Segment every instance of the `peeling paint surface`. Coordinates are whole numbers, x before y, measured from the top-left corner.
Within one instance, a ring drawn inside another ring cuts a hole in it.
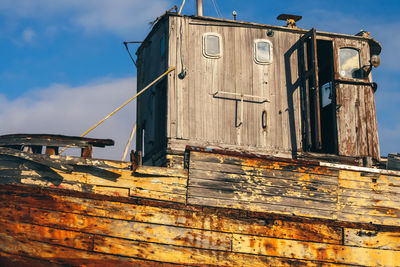
[[[126,168],[98,167],[85,164],[76,164],[72,174],[50,168],[41,169],[34,165],[25,164],[23,170],[9,162],[0,166],[0,263],[12,260],[19,263],[33,263],[38,266],[60,265],[87,266],[106,263],[110,266],[167,266],[171,264],[194,265],[251,266],[333,266],[345,264],[368,266],[397,266],[400,258],[400,228],[399,217],[400,201],[397,197],[400,179],[386,174],[374,175],[359,171],[288,162],[197,152],[191,152],[189,169],[139,166],[134,172]],[[104,166],[105,162],[97,161],[95,166]]]

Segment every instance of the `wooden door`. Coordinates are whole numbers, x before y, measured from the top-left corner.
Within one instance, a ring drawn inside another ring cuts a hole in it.
[[[335,77],[337,101],[338,146],[340,155],[358,157],[364,157],[369,156],[379,160],[379,147],[374,96],[374,91],[371,85],[371,76],[366,74],[362,67],[369,64],[370,55],[367,42],[362,40],[342,39],[335,39],[335,57],[336,61],[335,72]],[[343,53],[345,49],[353,50],[357,55],[359,71],[355,70],[351,76],[343,66]]]
[[[314,28],[301,37],[299,44],[299,55],[300,73],[302,88],[301,98],[302,106],[302,118],[303,148],[306,151],[317,151],[321,150],[321,132],[320,109],[319,84],[318,79],[318,70],[316,38],[316,29]]]

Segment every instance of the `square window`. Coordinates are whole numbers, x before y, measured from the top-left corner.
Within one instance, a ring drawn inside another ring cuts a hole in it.
[[[270,41],[268,40],[255,40],[254,43],[254,59],[256,63],[261,64],[268,64],[272,63],[272,45]]]
[[[203,36],[203,53],[205,57],[212,58],[217,58],[221,57],[222,53],[221,42],[221,38],[219,34],[215,33],[205,33]]]

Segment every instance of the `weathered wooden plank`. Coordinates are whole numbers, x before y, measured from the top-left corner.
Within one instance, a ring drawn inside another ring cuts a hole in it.
[[[344,245],[351,246],[356,246],[361,247],[383,249],[400,251],[400,232],[390,232],[370,231],[366,230],[345,228],[344,231]]]
[[[276,185],[267,179],[249,179],[249,181],[244,179],[236,183],[214,180],[209,180],[194,178],[189,178],[189,192],[191,187],[223,190],[226,191],[237,192],[237,194],[258,192],[260,195],[267,196],[278,196],[298,198],[335,203],[337,202],[337,191],[332,191],[325,193],[319,188],[304,184],[303,188],[299,186],[294,187],[290,186],[286,187],[274,186]]]
[[[147,243],[108,237],[95,238],[94,251],[110,254],[115,254],[123,256],[131,256],[143,259],[160,261],[179,264],[192,265],[238,266],[291,266],[295,265],[300,266],[315,266],[319,264],[318,262],[314,262],[292,259],[276,257],[267,257],[221,251],[206,250],[181,247],[151,243]]]
[[[209,198],[194,196],[188,196],[188,204],[201,205],[226,208],[239,209],[244,209],[250,211],[274,213],[292,216],[298,216],[315,218],[336,219],[337,217],[335,210],[328,210],[316,209],[307,205],[303,207],[292,206],[279,204],[262,202],[249,202],[245,200],[237,200],[218,198]]]
[[[346,180],[340,179],[339,182],[339,187],[345,189],[361,189],[365,191],[370,191],[379,193],[384,194],[399,194],[400,192],[399,187],[393,186],[391,184],[370,182],[366,182],[350,180]]]
[[[139,166],[134,173],[143,174],[154,176],[169,176],[187,178],[187,170],[185,169],[177,169],[161,167],[147,166]]]
[[[316,193],[333,193],[337,194],[337,184],[327,183],[311,176],[305,174],[293,175],[292,177],[291,173],[284,172],[272,170],[261,176],[259,175],[252,175],[229,173],[214,171],[207,171],[194,169],[190,169],[189,177],[190,176],[189,182],[193,179],[199,179],[207,181],[213,181],[230,183],[234,184],[246,182],[247,183],[256,186],[265,185],[279,187],[308,190],[313,191]]]
[[[287,160],[289,162],[285,162],[274,159],[275,158],[268,159],[249,157],[232,156],[220,154],[191,151],[190,156],[191,164],[193,163],[202,162],[224,164],[223,166],[228,168],[232,165],[244,166],[262,169],[271,169],[284,170],[305,173],[311,173],[320,175],[324,175],[337,177],[338,173],[336,169],[319,166],[317,162],[311,163],[312,162],[306,163],[301,161]]]
[[[391,226],[400,226],[400,222],[399,218],[396,218],[388,216],[382,216],[374,214],[365,213],[361,214],[357,214],[353,209],[353,211],[343,212],[338,212],[337,217],[338,221],[347,222],[352,222],[359,223],[380,225]]]
[[[129,162],[117,161],[113,160],[97,159],[84,158],[71,156],[49,155],[48,158],[57,160],[58,159],[63,162],[70,165],[84,166],[88,166],[101,168],[110,169],[131,169],[133,163]]]
[[[130,169],[132,163],[128,162],[124,162],[109,160],[93,159],[77,157],[70,156],[48,155],[44,155],[36,154],[37,157],[46,159],[52,161],[58,161],[68,165],[72,166],[75,171],[78,169],[77,166],[89,166],[92,168],[119,169]],[[20,164],[27,163],[27,161],[21,158],[18,158],[5,155],[0,155],[0,168],[17,168],[21,167]]]
[[[88,234],[80,232],[66,230],[31,224],[18,222],[9,221],[2,218],[0,221],[0,233],[6,234],[18,238],[22,240],[28,239],[33,240],[65,246],[74,248],[86,250],[93,250],[93,235]],[[55,224],[55,227],[62,227],[62,225]],[[40,223],[39,221],[34,223]]]
[[[390,217],[400,219],[400,209],[396,207],[388,207],[376,205],[372,206],[366,206],[346,205],[347,204],[340,201],[339,202],[339,211],[343,213],[347,213],[360,215],[364,216],[365,215],[370,215],[378,217]]]
[[[85,147],[90,144],[95,146],[102,147],[107,146],[114,145],[114,141],[110,139],[99,139],[82,137],[74,136],[56,135],[42,134],[11,134],[0,136],[0,145],[29,145],[48,146],[46,145],[55,146],[70,146]]]
[[[365,172],[361,170],[357,171],[347,170],[340,170],[339,174],[339,178],[345,180],[352,180],[356,181],[369,182],[380,183],[389,184],[392,186],[399,186],[400,188],[400,177],[398,176],[387,175],[378,173],[369,172],[367,171]]]
[[[32,239],[47,242],[52,239],[62,238],[62,242],[76,242],[76,248],[89,249],[93,240],[92,235],[97,234],[134,240],[189,247],[193,247],[229,251],[231,244],[231,234],[207,230],[180,227],[172,225],[164,225],[162,221],[155,223],[149,223],[120,220],[90,216],[76,214],[63,212],[56,212],[30,208],[30,214],[25,216],[20,213],[13,214],[14,218],[30,223],[31,224],[13,222],[9,221],[10,225],[3,230],[14,235],[26,236],[30,228],[36,232],[32,235]],[[7,221],[0,221],[0,226],[7,224]],[[48,227],[58,228],[63,230],[58,231]],[[70,246],[65,243],[60,244]]]
[[[92,191],[94,192],[92,193],[98,194],[112,196],[130,197],[130,188],[112,187],[108,186],[104,186],[94,185]]]
[[[188,198],[196,197],[203,198],[206,200],[209,198],[211,207],[215,199],[222,199],[231,201],[232,203],[239,202],[248,203],[248,206],[257,205],[260,203],[290,207],[296,207],[308,209],[327,211],[336,211],[337,205],[336,201],[331,201],[317,200],[306,198],[302,198],[293,196],[271,195],[266,194],[261,190],[254,189],[253,191],[241,191],[228,189],[196,187],[188,187]],[[247,207],[242,207],[243,209],[247,209]]]
[[[395,200],[384,200],[374,199],[372,196],[365,194],[365,198],[357,197],[341,196],[339,197],[340,201],[338,202],[342,205],[345,205],[351,207],[359,208],[362,213],[364,207],[368,208],[372,208],[377,207],[384,208],[393,209],[397,207],[400,207],[400,202]]]
[[[264,168],[244,166],[225,164],[214,163],[198,161],[190,161],[190,169],[218,172],[238,174],[241,175],[250,175],[272,177],[280,177],[282,176],[289,179],[302,179],[306,181],[320,181],[324,183],[333,185],[337,184],[337,177],[322,175],[299,171],[283,170],[275,170],[275,165],[279,164],[271,164],[270,168]]]
[[[147,261],[130,257],[128,256],[121,257],[117,255],[110,255],[77,249],[46,243],[26,239],[22,240],[12,236],[0,233],[0,254],[11,255],[11,257],[18,256],[17,257],[24,257],[28,256],[32,261],[26,260],[30,264],[37,262],[45,262],[45,266],[50,266],[54,265],[69,266],[106,266],[156,266],[160,265],[164,266],[164,263],[152,261]],[[169,266],[167,263],[165,266]]]
[[[72,172],[73,168],[71,166],[60,161],[50,160],[47,156],[47,155],[34,154],[21,151],[14,149],[4,147],[0,147],[0,154],[23,159],[27,161],[31,161],[37,164],[44,166],[49,167],[67,172]]]
[[[195,176],[199,178],[220,180],[229,179],[229,182],[234,182],[242,179],[242,177],[253,177],[257,179],[262,179],[274,181],[279,184],[279,180],[289,181],[292,183],[296,183],[302,185],[306,184],[311,185],[317,185],[320,187],[327,189],[333,189],[337,188],[338,181],[337,177],[333,177],[321,175],[302,173],[270,169],[256,169],[253,171],[248,171],[249,169],[245,168],[244,170],[238,167],[231,168],[230,166],[226,169],[224,165],[224,168],[217,169],[210,167],[209,170],[198,169],[194,168],[190,168],[189,174],[191,177]]]
[[[395,193],[391,192],[384,192],[376,190],[361,189],[355,188],[339,188],[338,195],[342,196],[343,197],[355,197],[360,199],[364,199],[366,198],[371,200],[372,201],[391,201],[400,202],[400,194]]]
[[[248,253],[260,255],[277,256],[282,256],[294,259],[310,260],[314,260],[346,264],[350,264],[366,266],[396,266],[400,257],[400,252],[396,251],[355,247],[328,244],[316,243],[279,239],[275,239],[263,237],[258,237],[234,234],[233,237],[232,250],[235,252]]]
[[[88,177],[87,183],[96,185],[116,187],[136,188],[140,188],[150,190],[173,193],[178,194],[186,194],[186,185],[187,181],[185,178],[169,177],[158,176],[154,177],[126,177],[126,179],[120,178],[119,177],[116,181],[112,181],[104,179],[100,179],[92,176],[93,177]]]
[[[19,255],[7,253],[1,250],[0,251],[0,266],[25,266],[46,267],[61,267],[64,265],[51,262],[49,260],[39,259],[34,258],[26,255]]]
[[[140,205],[136,205],[124,203],[76,198],[67,196],[49,199],[45,198],[45,195],[37,196],[32,194],[9,198],[2,198],[0,193],[0,215],[2,218],[16,221],[31,222],[32,218],[26,215],[31,214],[38,214],[37,222],[43,224],[48,219],[46,213],[52,214],[57,217],[53,220],[56,224],[65,221],[70,224],[66,218],[69,218],[71,212],[82,215],[88,216],[103,217],[107,216],[110,219],[169,225],[187,228],[201,229],[229,233],[238,233],[303,240],[323,242],[339,244],[342,242],[342,231],[340,227],[327,225],[323,223],[287,221],[282,219],[277,219],[267,216],[260,218],[255,216],[249,217],[245,214],[226,210],[219,211],[177,209]],[[59,211],[57,212],[51,212],[48,210]],[[17,202],[20,204],[12,204]]]
[[[169,201],[181,203],[186,203],[186,195],[184,194],[178,194],[166,192],[162,192],[153,190],[144,189],[139,187],[135,187],[130,190],[130,196],[132,197],[136,197],[152,199]]]

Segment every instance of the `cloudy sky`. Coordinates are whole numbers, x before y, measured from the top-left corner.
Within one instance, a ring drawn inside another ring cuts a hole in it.
[[[134,94],[136,87],[136,70],[122,45],[122,41],[142,41],[150,29],[149,23],[168,9],[175,5],[179,6],[182,1],[164,0],[0,0],[0,135],[12,133],[54,133],[78,136]],[[394,0],[378,1],[374,0],[356,1],[320,1],[314,0],[292,1],[220,0],[204,0],[204,15],[231,19],[233,10],[237,11],[239,20],[276,25],[282,25],[282,21],[276,21],[276,16],[281,13],[301,14],[303,18],[298,24],[299,28],[309,29],[316,26],[317,30],[353,34],[363,30],[370,31],[372,36],[383,44],[382,65],[373,71],[373,77],[379,86],[376,96],[381,152],[383,156],[390,152],[400,152],[400,96],[400,5],[400,1]],[[111,138],[116,141],[116,145],[109,153],[95,151],[95,156],[105,156],[120,159],[135,119],[135,106],[131,104],[91,133],[88,137]],[[187,0],[182,13],[190,15],[195,13],[195,0]]]

